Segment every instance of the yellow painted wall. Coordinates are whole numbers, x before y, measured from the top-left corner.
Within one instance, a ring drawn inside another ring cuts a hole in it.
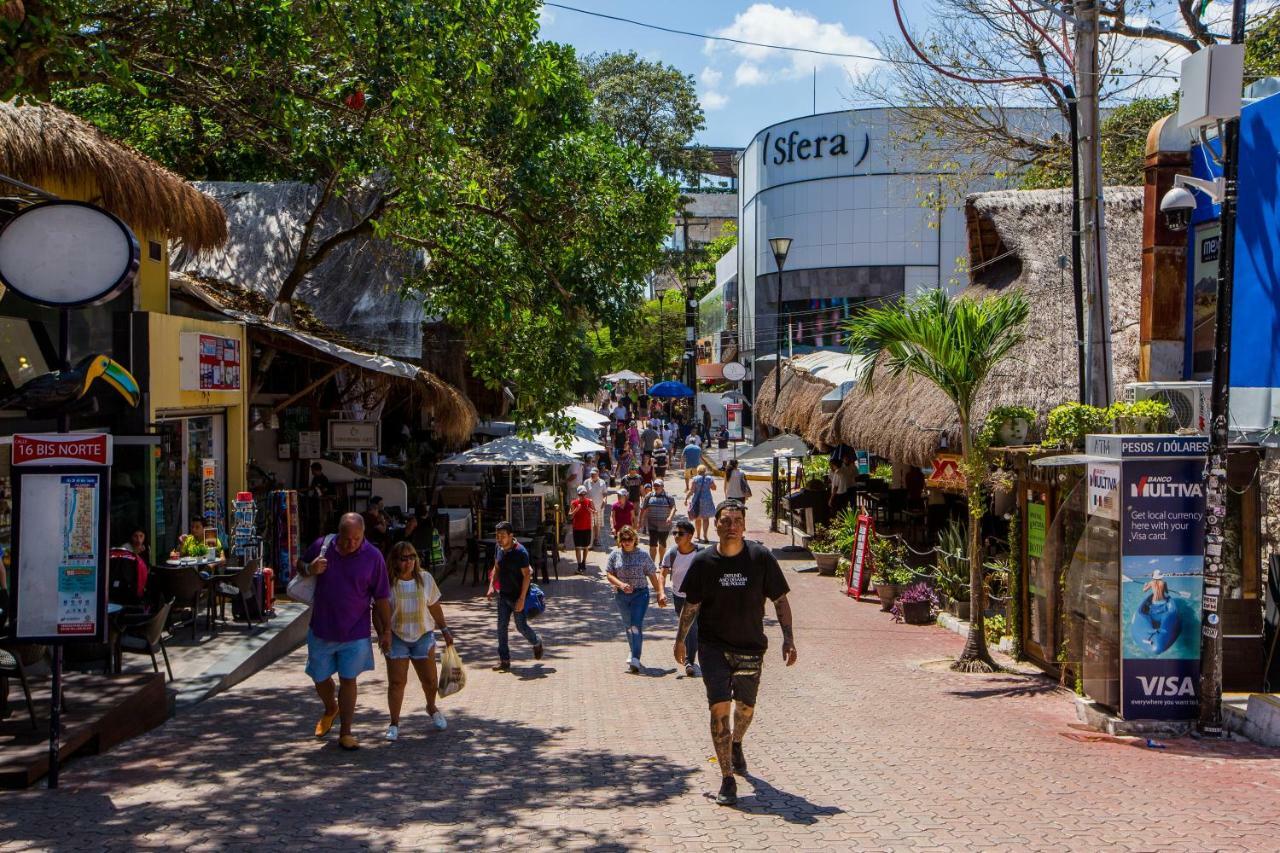
[[[152,312],[148,319],[150,360],[149,405],[148,418],[152,422],[166,414],[226,409],[226,485],[231,496],[246,488],[247,451],[247,417],[248,346],[245,327],[240,323],[207,321]],[[180,388],[181,355],[180,350],[181,335],[192,331],[239,339],[242,359],[240,391],[185,391]]]
[[[140,246],[140,262],[138,274],[134,286],[134,306],[136,310],[167,313],[169,309],[169,284],[168,279],[169,257],[167,236],[161,233],[143,231],[127,221]],[[66,182],[55,180],[40,181],[39,187],[64,199],[94,203],[99,203],[97,185],[91,181]],[[159,259],[152,259],[153,249],[157,254]]]

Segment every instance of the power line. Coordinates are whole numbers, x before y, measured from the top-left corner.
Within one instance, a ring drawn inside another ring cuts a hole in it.
[[[897,59],[881,56],[839,52],[758,42],[726,36],[712,35],[679,29],[544,0],[543,5],[581,14],[675,35],[780,51],[842,59],[853,59],[895,65],[910,65],[932,68],[931,64],[919,60]],[[1026,73],[1026,69],[1005,69],[944,63],[938,62],[938,66],[952,70],[991,73],[1016,74]],[[1151,79],[1181,79],[1175,75],[1144,74],[1139,72],[1106,72],[1104,76],[1117,77],[1135,77]]]

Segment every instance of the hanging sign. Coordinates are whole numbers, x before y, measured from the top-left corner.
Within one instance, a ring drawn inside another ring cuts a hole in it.
[[[380,421],[337,420],[328,420],[329,451],[336,452],[380,451]]]
[[[868,586],[870,577],[869,554],[869,544],[870,536],[873,530],[873,519],[864,513],[859,515],[854,543],[851,555],[851,564],[846,576],[846,594],[860,600],[861,594]]]
[[[17,212],[0,230],[0,282],[27,300],[46,306],[61,308],[100,305],[121,293],[135,278],[140,260],[139,244],[130,229],[116,216],[94,205],[77,201],[55,200],[32,205]]]
[[[202,333],[183,333],[180,337],[180,390],[209,391],[238,391],[241,387],[241,351],[239,338]]]

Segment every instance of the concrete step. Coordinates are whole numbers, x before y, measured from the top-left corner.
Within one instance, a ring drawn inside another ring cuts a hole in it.
[[[1280,694],[1253,694],[1228,694],[1223,697],[1223,720],[1227,729],[1261,745],[1280,748]]]

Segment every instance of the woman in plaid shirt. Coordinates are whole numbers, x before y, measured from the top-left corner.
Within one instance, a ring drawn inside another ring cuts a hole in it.
[[[628,666],[631,673],[639,673],[641,669],[640,659],[643,637],[643,623],[649,603],[649,585],[656,589],[659,608],[666,606],[665,590],[658,579],[656,567],[648,552],[638,548],[638,538],[635,529],[628,524],[617,531],[618,547],[610,552],[606,564],[606,579],[615,591],[615,602],[626,629],[629,648]]]
[[[437,674],[435,655],[435,628],[439,628],[448,646],[454,643],[439,602],[441,593],[431,574],[422,570],[417,551],[410,542],[403,541],[393,546],[387,564],[391,589],[392,623],[391,647],[387,652],[389,724],[385,737],[390,742],[398,739],[400,714],[411,662],[421,684],[434,727],[438,730],[447,729],[446,719],[436,706]]]

